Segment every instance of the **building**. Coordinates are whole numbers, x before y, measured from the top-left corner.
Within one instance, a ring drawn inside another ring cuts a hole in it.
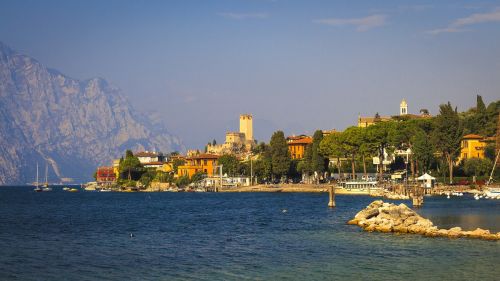
[[[205,154],[201,154],[191,157],[187,157],[185,165],[179,166],[178,169],[178,177],[186,176],[190,178],[196,173],[199,172],[207,174],[208,177],[213,176],[215,172],[214,169],[216,168],[217,164],[218,155],[203,153]]]
[[[463,137],[461,142],[460,155],[457,162],[459,163],[463,160],[470,158],[481,158],[481,159],[485,157],[484,152],[485,148],[487,144],[487,139],[479,135],[473,134],[469,134],[464,136]]]
[[[96,174],[96,180],[98,184],[110,184],[115,182],[117,178],[115,172],[114,167],[102,166],[103,167],[98,167]]]
[[[432,117],[427,109],[421,109],[419,114],[410,114],[408,110],[408,104],[404,98],[400,104],[399,111],[399,115],[393,116],[379,116],[378,113],[372,117],[362,117],[360,114],[358,117],[358,127],[367,127],[374,124],[378,122],[383,122],[395,119],[411,119],[428,118]]]
[[[367,127],[374,124],[378,122],[383,122],[388,121],[392,119],[390,116],[380,116],[368,117],[364,117],[358,116],[358,127]]]
[[[287,143],[289,152],[292,159],[302,159],[304,156],[306,148],[308,145],[312,144],[313,140],[312,137],[304,135],[299,135],[301,136],[291,136],[287,138]]]
[[[145,151],[141,152],[138,152],[134,154],[139,160],[141,164],[143,164],[153,162],[163,162],[163,155],[155,152]]]
[[[408,114],[408,105],[405,99],[403,99],[400,104],[400,114],[398,115],[403,116]]]
[[[253,141],[253,118],[251,114],[241,114],[240,117],[240,133],[244,134],[247,141]]]
[[[253,122],[252,115],[248,114],[241,114],[240,117],[240,132],[227,132],[225,138],[225,143],[218,145],[209,143],[206,149],[207,153],[219,155],[228,154],[237,155],[241,155],[250,152],[255,143],[253,139]]]
[[[151,162],[145,163],[143,164],[144,168],[154,168],[158,170],[162,168],[164,163],[162,162],[157,161],[155,162]]]

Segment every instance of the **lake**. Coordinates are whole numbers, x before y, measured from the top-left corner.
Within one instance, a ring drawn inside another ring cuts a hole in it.
[[[495,280],[500,274],[500,242],[467,239],[429,238],[416,235],[405,235],[363,232],[359,227],[345,224],[359,211],[375,199],[367,196],[336,196],[336,209],[328,209],[328,194],[292,193],[129,193],[65,192],[55,186],[53,192],[35,193],[31,187],[0,187],[0,280],[247,280]],[[424,206],[417,211],[440,227],[460,226],[468,230],[478,227],[500,232],[500,200],[475,200],[469,196],[448,199],[444,197],[426,197]]]

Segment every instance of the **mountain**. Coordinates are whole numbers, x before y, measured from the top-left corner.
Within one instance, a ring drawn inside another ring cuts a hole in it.
[[[43,172],[48,163],[51,181],[78,182],[90,180],[97,165],[109,165],[113,159],[120,157],[126,149],[158,151],[166,152],[183,149],[180,140],[168,133],[165,127],[136,112],[118,88],[113,86],[104,79],[96,78],[82,81],[68,77],[57,71],[48,69],[31,57],[16,52],[0,42],[0,184],[22,184],[34,181],[37,162]]]

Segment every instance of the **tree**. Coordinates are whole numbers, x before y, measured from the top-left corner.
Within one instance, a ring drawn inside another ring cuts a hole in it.
[[[172,167],[175,174],[179,173],[178,172],[178,167],[183,165],[185,164],[185,160],[177,158],[178,159],[174,159],[173,162]]]
[[[318,172],[316,173],[321,174],[327,169],[328,163],[328,158],[325,158],[322,153],[321,155],[320,148],[320,144],[323,138],[323,132],[320,130],[316,130],[313,136],[313,142],[311,146],[311,170],[314,172]]]
[[[413,146],[412,148],[412,152],[417,162],[417,166],[421,166],[423,172],[427,172],[430,167],[430,164],[434,157],[433,152],[434,152],[431,140],[430,141],[430,136],[426,134],[424,130],[418,129],[412,137]]]
[[[131,150],[127,150],[125,154],[125,158],[121,162],[120,160],[119,168],[120,178],[122,179],[126,179],[139,180],[144,172],[142,165],[137,157],[134,156]]]
[[[193,176],[192,176],[190,181],[194,183],[194,182],[198,182],[202,180],[206,177],[206,174],[203,172],[199,171],[195,173],[194,172]]]
[[[188,185],[190,182],[190,180],[188,176],[183,176],[179,177],[176,181],[176,185],[180,187],[182,187]]]
[[[460,149],[460,144],[463,133],[462,125],[459,118],[456,108],[454,110],[449,102],[445,104],[440,105],[440,113],[436,116],[434,124],[435,126],[432,136],[433,142],[436,148],[443,156],[447,163],[449,171],[449,181],[451,185],[453,182],[453,165]]]
[[[312,144],[307,144],[304,150],[304,156],[301,160],[297,165],[297,169],[303,174],[309,177],[313,171],[312,164],[313,151]]]
[[[230,176],[235,176],[239,174],[239,163],[238,159],[234,156],[229,154],[224,154],[226,155],[223,155],[217,160],[218,164],[223,166],[222,169],[224,174],[228,174]]]
[[[493,165],[492,161],[486,158],[485,159],[475,158],[467,158],[469,159],[465,159],[463,169],[465,173],[469,176],[487,176],[488,174],[491,170]]]
[[[367,178],[367,173],[366,160],[367,156],[369,158],[375,155],[377,155],[377,150],[378,152],[377,146],[374,144],[377,143],[373,140],[373,136],[370,131],[365,128],[361,128],[359,134],[360,132],[360,142],[361,140],[359,151],[358,153],[361,155],[363,166],[363,170],[365,181]]]
[[[270,146],[262,142],[252,150],[253,154],[258,155],[258,160],[253,162],[253,171],[255,176],[259,179],[268,181],[267,180],[271,179],[272,175],[272,170],[271,157]]]
[[[352,179],[355,179],[356,176],[355,171],[355,159],[360,149],[362,140],[361,139],[361,132],[362,128],[353,126],[348,128],[342,133],[341,138],[341,144],[346,152],[347,152],[347,156],[351,158]]]
[[[391,153],[394,147],[394,141],[395,121],[388,121],[386,122],[380,122],[366,128],[368,134],[373,146],[376,150],[376,154],[379,159],[378,169],[379,173],[379,181],[381,181],[383,177],[383,162],[385,158],[385,152]]]
[[[342,179],[342,175],[341,158],[344,158],[346,156],[346,152],[343,147],[341,142],[342,136],[342,132],[335,132],[323,138],[320,144],[320,153],[325,156],[332,158],[336,158],[337,160],[336,166],[338,171],[339,179]]]
[[[156,175],[156,171],[153,169],[147,169],[147,171],[140,176],[139,182],[145,187],[149,187],[151,182],[152,182]]]
[[[280,179],[288,174],[290,168],[291,158],[289,152],[287,143],[283,131],[276,131],[272,136],[270,142],[271,164],[272,170],[272,174]]]

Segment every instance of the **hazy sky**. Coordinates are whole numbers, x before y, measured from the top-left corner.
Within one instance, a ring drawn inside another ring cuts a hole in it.
[[[88,1],[12,1],[0,0],[0,40],[17,50],[34,57],[46,66],[57,69],[73,78],[84,79],[100,76],[121,88],[137,108],[164,120],[171,132],[181,137],[188,148],[200,148],[213,138],[222,141],[227,130],[238,130],[239,113],[253,113],[256,139],[268,141],[274,129],[283,129],[286,134],[312,133],[316,129],[342,129],[355,124],[358,114],[372,116],[379,111],[381,115],[398,114],[400,99],[407,98],[410,113],[416,113],[423,107],[435,114],[440,103],[450,101],[462,110],[474,105],[476,92],[481,94],[487,103],[500,98],[500,1],[322,1],[252,0],[210,1]]]

